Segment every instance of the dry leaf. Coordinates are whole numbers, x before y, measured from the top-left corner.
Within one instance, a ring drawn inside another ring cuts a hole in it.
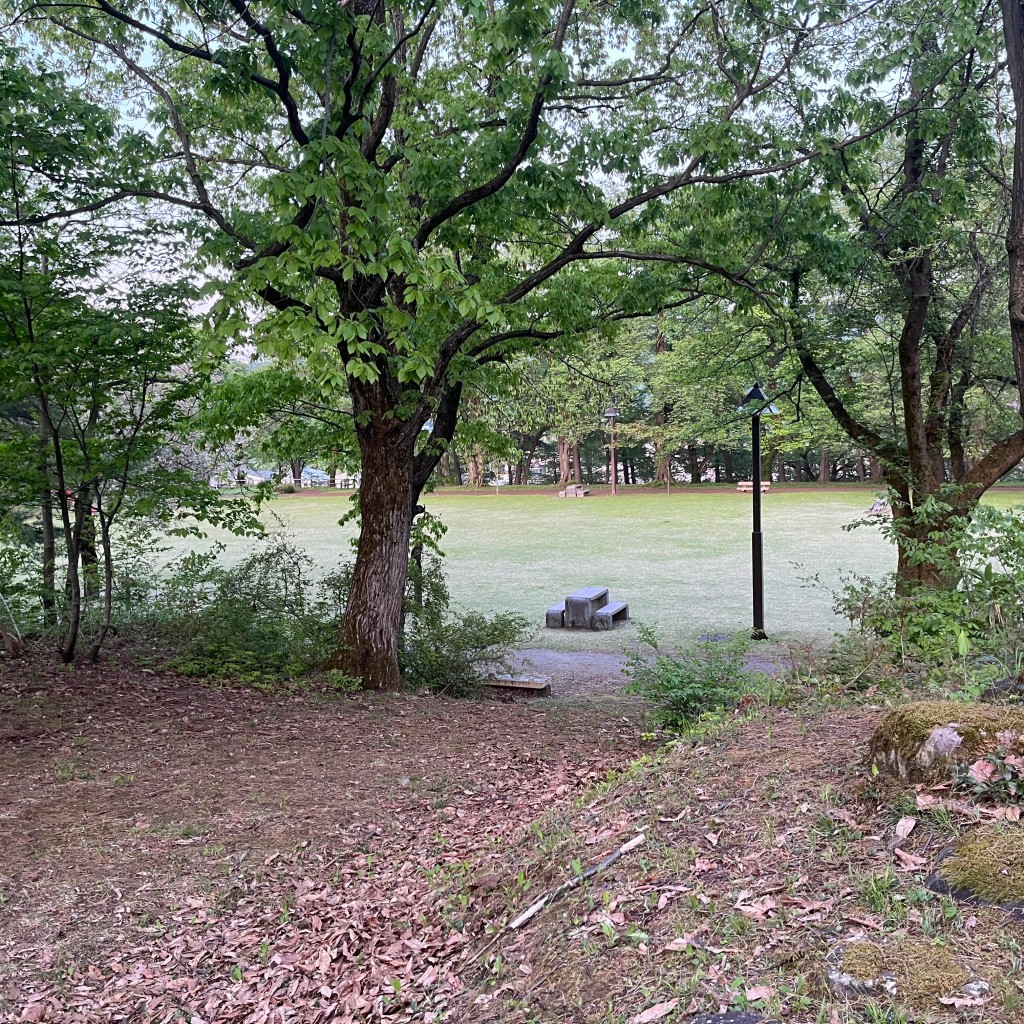
[[[629,1019],[628,1024],[650,1024],[665,1017],[675,1009],[679,1001],[678,999],[673,999],[668,1001],[656,1004]]]
[[[748,1001],[769,1000],[774,996],[775,991],[772,987],[765,985],[761,985],[745,989],[745,996]]]
[[[909,816],[905,816],[900,819],[895,827],[895,834],[897,841],[901,843],[907,840],[917,823],[917,819]]]

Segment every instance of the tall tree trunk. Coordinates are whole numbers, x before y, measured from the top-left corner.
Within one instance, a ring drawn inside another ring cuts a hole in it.
[[[560,435],[557,439],[559,469],[558,484],[563,485],[570,481],[570,454],[569,445],[566,437]]]
[[[109,523],[103,512],[102,499],[97,495],[97,517],[100,523],[103,558],[103,608],[100,626],[94,637],[89,650],[89,659],[95,662],[111,626],[112,618],[113,584],[113,563],[110,536]]]
[[[290,464],[290,470],[294,486],[299,490],[302,486],[302,472],[305,466],[305,461],[301,459],[295,459]]]
[[[726,483],[731,484],[736,482],[736,478],[733,453],[730,449],[726,449],[723,453],[723,463],[725,474]]]
[[[471,487],[482,488],[485,483],[484,463],[482,454],[478,451],[469,452],[468,482]]]
[[[826,484],[830,482],[829,461],[829,453],[823,445],[820,450],[819,463],[818,482],[822,484]]]
[[[572,446],[573,479],[576,484],[583,484],[583,474],[581,464],[580,445],[580,441],[575,441]]]
[[[357,429],[361,455],[362,474],[360,493],[361,528],[350,592],[340,634],[340,648],[328,664],[362,680],[365,690],[398,691],[401,685],[397,656],[403,616],[403,599],[409,563],[409,546],[415,501],[411,472],[415,440],[402,422],[375,420]]]
[[[455,482],[459,487],[463,486],[463,468],[457,451],[453,449],[452,454],[454,470]]]
[[[686,448],[690,479],[690,484],[699,484],[701,475],[699,455],[695,444],[689,444]]]
[[[41,596],[44,624],[48,626],[56,622],[56,545],[53,503],[52,481],[48,456],[48,446],[44,423],[40,420],[39,457],[39,468],[42,484],[40,496],[42,555],[42,592]]]
[[[1019,0],[1001,0],[1004,35],[1007,53],[1007,62],[1015,107],[1015,127],[1011,197],[1011,212],[1006,241],[1009,271],[1008,309],[1013,357],[1019,401],[1017,410],[1024,417],[1024,11]]]

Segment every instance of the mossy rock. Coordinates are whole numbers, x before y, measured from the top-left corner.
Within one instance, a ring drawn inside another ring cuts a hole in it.
[[[838,948],[830,957],[830,968],[827,975],[829,985],[836,993],[845,997],[888,997],[911,1006],[922,1008],[938,1005],[940,999],[955,996],[970,982],[970,974],[956,959],[947,947],[900,936],[876,942],[865,940],[853,942]]]
[[[875,731],[870,744],[870,756],[877,768],[909,782],[937,781],[947,778],[954,764],[969,763],[1002,745],[1012,752],[1024,751],[1024,708],[986,705],[949,701],[922,701],[899,706],[888,713]]]
[[[1024,825],[1007,823],[1001,826],[987,825],[973,830],[940,856],[936,871],[929,880],[929,887],[963,901],[999,907],[1024,921]]]

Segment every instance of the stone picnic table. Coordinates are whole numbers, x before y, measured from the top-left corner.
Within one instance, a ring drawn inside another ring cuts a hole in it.
[[[608,588],[595,586],[582,588],[567,596],[565,600],[547,610],[545,623],[547,628],[567,628],[601,630],[611,630],[617,621],[626,621],[629,617],[628,604],[624,602],[610,602]]]

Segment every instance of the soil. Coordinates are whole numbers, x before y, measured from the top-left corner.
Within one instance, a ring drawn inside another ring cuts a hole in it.
[[[553,800],[567,799],[629,763],[645,749],[643,705],[633,699],[610,711],[600,704],[570,706],[550,701],[457,701],[421,696],[268,695],[244,689],[218,688],[177,676],[109,665],[80,667],[68,674],[48,660],[0,667],[0,1021],[7,1009],[17,1016],[36,990],[47,1001],[46,1020],[93,1020],[100,1002],[77,1017],[66,981],[108,975],[119,951],[166,933],[186,917],[210,915],[256,885],[279,885],[264,877],[305,850],[323,862],[351,863],[371,849],[389,868],[367,884],[365,899],[383,898],[399,874],[413,872],[411,888],[424,899],[431,890],[428,874],[419,864],[421,835],[458,833],[477,854],[529,824]]]

